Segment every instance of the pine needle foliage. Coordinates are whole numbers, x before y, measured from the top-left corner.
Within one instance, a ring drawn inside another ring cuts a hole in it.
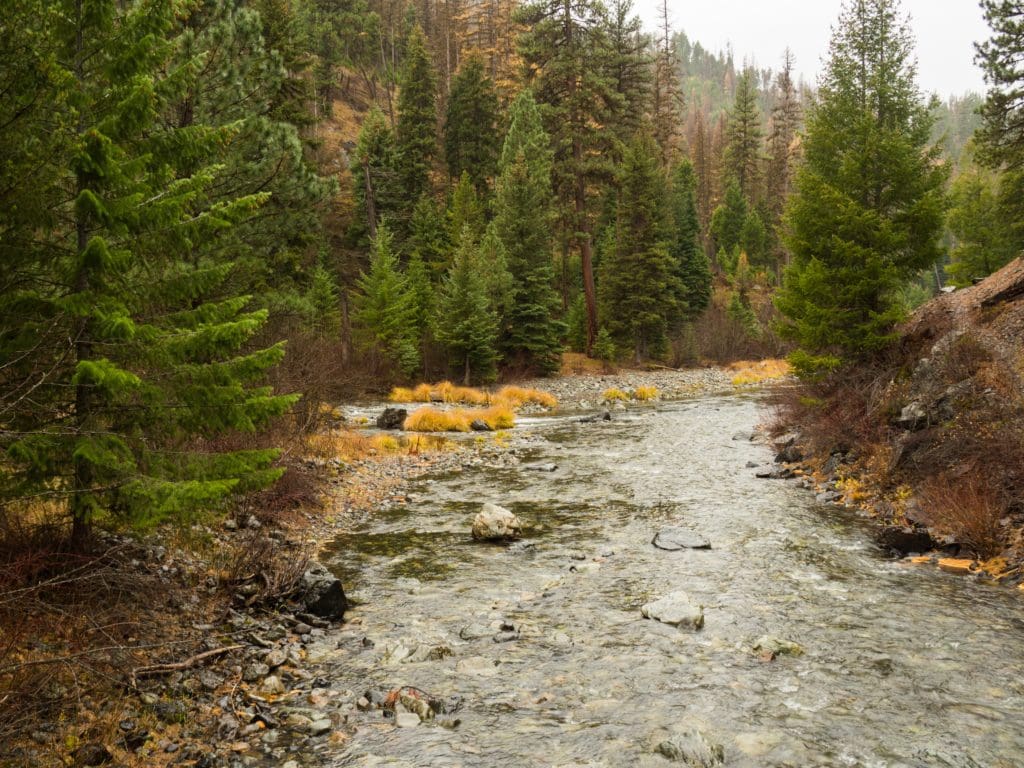
[[[260,381],[285,353],[281,345],[252,350],[247,346],[268,318],[265,310],[250,311],[248,296],[232,294],[228,286],[233,267],[220,250],[233,228],[249,220],[267,201],[266,193],[227,197],[212,194],[224,152],[238,133],[239,125],[169,127],[161,119],[195,81],[202,59],[188,56],[177,26],[177,5],[159,2],[121,3],[97,0],[84,5],[71,2],[49,4],[31,48],[45,60],[50,79],[37,80],[29,99],[48,105],[50,131],[35,148],[43,173],[26,189],[10,188],[16,199],[44,205],[55,218],[31,222],[17,206],[2,219],[4,270],[5,289],[0,297],[0,356],[3,360],[0,496],[6,499],[36,494],[64,499],[71,519],[73,544],[83,547],[92,524],[112,516],[138,526],[183,519],[216,505],[230,493],[258,488],[278,478],[271,449],[214,453],[201,440],[228,431],[250,431],[287,410],[296,398],[276,395]]]
[[[808,115],[804,162],[797,175],[796,192],[788,208],[788,244],[794,258],[775,303],[786,318],[781,331],[801,347],[794,361],[800,374],[812,376],[835,368],[841,361],[869,356],[889,344],[902,311],[896,292],[908,278],[939,260],[946,170],[930,140],[933,117],[917,86],[911,34],[896,0],[852,0],[846,3],[832,39],[828,64],[819,84],[819,96]]]

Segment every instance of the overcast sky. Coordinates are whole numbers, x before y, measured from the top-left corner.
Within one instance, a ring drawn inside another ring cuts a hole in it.
[[[738,62],[751,56],[759,66],[777,69],[786,45],[794,51],[797,71],[813,82],[827,53],[832,27],[838,17],[842,0],[669,0],[669,15],[674,29],[682,29],[691,39],[714,51],[722,50],[731,41]],[[927,92],[937,92],[940,96],[959,95],[969,90],[984,91],[982,74],[973,63],[973,43],[988,37],[989,32],[977,0],[902,0],[903,10],[911,14],[912,29],[916,36],[920,86]],[[658,22],[661,0],[635,0],[637,11],[652,30]]]

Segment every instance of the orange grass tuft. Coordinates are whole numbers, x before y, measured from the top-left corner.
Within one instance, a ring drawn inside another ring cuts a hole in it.
[[[557,406],[557,399],[549,393],[536,389],[511,386],[505,386],[495,395],[495,400],[504,402],[514,409],[521,407],[527,404],[533,404],[548,408],[553,408]]]
[[[659,395],[659,391],[656,387],[650,386],[640,386],[635,389],[633,393],[633,398],[640,402],[651,401],[657,399]]]

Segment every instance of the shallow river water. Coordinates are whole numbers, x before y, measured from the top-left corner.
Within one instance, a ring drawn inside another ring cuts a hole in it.
[[[756,397],[722,395],[631,410],[608,423],[588,424],[555,416],[526,425],[539,436],[519,467],[481,468],[417,482],[411,504],[381,513],[335,543],[331,563],[358,602],[328,662],[336,685],[357,692],[413,686],[441,697],[461,696],[455,729],[428,722],[413,728],[394,728],[378,710],[361,714],[356,733],[331,759],[331,766],[667,766],[654,747],[676,729],[694,727],[722,746],[728,766],[1024,766],[1024,600],[1009,591],[886,558],[873,544],[866,524],[849,513],[815,504],[814,495],[788,482],[758,480],[746,463],[770,461],[769,448],[732,436],[751,429],[766,413]],[[487,500],[513,509],[529,528],[524,541],[509,548],[471,543],[470,519]],[[640,618],[642,603],[680,589],[705,606],[706,626],[696,634]],[[712,550],[667,552],[651,546],[652,535],[667,523],[693,529],[711,540]],[[765,634],[797,642],[806,653],[764,662],[750,647]],[[406,651],[444,646],[452,654],[439,660],[399,662]],[[514,626],[519,639],[495,642],[502,623]],[[533,471],[531,463],[556,463],[555,472]]]

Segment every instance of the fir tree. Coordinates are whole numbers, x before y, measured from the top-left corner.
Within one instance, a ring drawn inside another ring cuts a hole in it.
[[[1024,8],[1019,0],[981,0],[981,6],[992,33],[991,38],[977,45],[976,63],[982,67],[989,89],[981,112],[984,123],[978,134],[978,142],[981,149],[981,159],[993,167],[1004,166],[1012,170],[1024,169],[1024,20]]]
[[[664,176],[659,167],[657,146],[651,137],[640,135],[628,148],[623,162],[613,248],[601,265],[602,318],[613,339],[623,348],[631,349],[637,362],[663,354],[666,348],[666,334],[684,311],[679,299],[682,287],[668,248],[669,229],[665,207],[667,192]]]
[[[453,191],[447,214],[449,239],[454,243],[458,242],[464,229],[468,227],[475,241],[479,241],[484,231],[486,223],[485,212],[476,190],[471,180],[468,172],[464,171]]]
[[[696,205],[696,178],[692,164],[687,160],[683,160],[674,168],[670,200],[673,229],[669,252],[673,259],[682,290],[680,299],[685,308],[685,319],[693,323],[710,304],[712,281],[708,260],[699,242],[700,227]]]
[[[266,311],[246,311],[249,299],[226,290],[233,265],[218,257],[224,234],[253,215],[267,195],[210,198],[220,153],[238,131],[238,127],[166,127],[159,121],[197,72],[201,61],[180,56],[174,6],[148,1],[124,7],[113,0],[97,0],[86,7],[72,2],[51,5],[36,38],[50,75],[36,78],[31,99],[47,103],[52,144],[35,160],[48,171],[19,183],[32,186],[25,199],[43,203],[55,215],[30,234],[16,216],[0,218],[5,266],[10,247],[27,248],[33,269],[7,285],[0,299],[0,352],[8,363],[2,376],[5,429],[0,440],[5,465],[0,490],[4,496],[44,495],[64,499],[72,522],[72,544],[83,547],[91,525],[111,513],[137,524],[149,524],[207,509],[232,492],[257,488],[276,479],[273,451],[196,453],[195,438],[232,430],[248,431],[288,408],[295,398],[278,396],[256,384],[283,355],[282,346],[239,352],[266,322]],[[17,389],[23,373],[32,375],[31,399]],[[190,173],[178,172],[186,152]]]
[[[434,331],[435,337],[447,348],[452,366],[461,371],[464,384],[468,386],[474,381],[490,381],[495,377],[497,353],[495,348],[498,330],[498,320],[491,308],[484,271],[488,268],[480,260],[475,239],[467,227],[463,232],[451,267],[444,281],[439,298]]]
[[[445,210],[429,195],[423,195],[413,209],[409,227],[410,231],[407,246],[412,256],[418,257],[427,265],[434,280],[440,280],[449,267],[452,244],[449,236]]]
[[[786,49],[783,67],[776,78],[777,102],[772,111],[767,146],[766,181],[766,201],[768,213],[768,226],[777,233],[780,229],[782,214],[792,186],[792,174],[796,151],[795,142],[801,119],[801,108],[792,75],[794,64],[792,53]],[[782,254],[776,251],[776,263],[782,263]],[[773,240],[779,242],[777,235]]]
[[[794,257],[775,302],[786,318],[782,331],[801,346],[795,359],[801,372],[811,375],[835,368],[842,360],[866,356],[888,344],[902,310],[894,294],[904,281],[939,258],[945,171],[929,141],[933,118],[916,85],[911,34],[895,0],[858,0],[846,4],[833,36],[828,66],[819,83],[819,97],[808,116],[804,158],[788,211],[789,230],[788,245]]]
[[[954,246],[951,252],[951,264],[945,269],[953,278],[954,284],[962,287],[971,285],[974,280],[988,276],[1016,257],[1024,244],[1014,233],[1000,207],[1000,179],[996,173],[975,168],[963,172],[953,183],[950,192],[949,228],[954,238]]]
[[[445,156],[450,177],[457,180],[466,172],[478,192],[484,193],[495,174],[500,141],[498,130],[498,99],[493,82],[486,74],[482,55],[473,52],[465,59],[452,83],[447,109],[444,133]]]
[[[610,179],[614,174],[612,164],[614,131],[607,128],[618,116],[619,103],[609,77],[609,49],[604,21],[605,9],[598,0],[538,0],[523,7],[520,18],[529,28],[520,39],[522,53],[536,98],[542,109],[554,151],[553,176],[561,228],[567,240],[578,250],[581,276],[587,314],[587,348],[589,352],[598,331],[596,283],[594,277],[592,187],[596,181]],[[566,296],[570,287],[562,286]]]
[[[652,120],[655,139],[661,148],[663,165],[669,167],[682,149],[683,110],[685,105],[677,57],[673,41],[667,0],[662,0],[659,8],[660,26],[654,65]]]
[[[354,196],[364,210],[367,229],[371,238],[375,238],[378,221],[383,217],[399,213],[400,185],[394,136],[382,111],[375,107],[367,115],[361,127],[354,156],[353,179]]]
[[[435,291],[429,267],[420,253],[414,252],[409,261],[406,273],[406,282],[407,302],[410,309],[410,321],[411,335],[418,344],[420,358],[424,366],[424,378],[427,377],[426,367],[428,351],[432,340],[432,326],[435,309]]]
[[[607,60],[607,75],[614,97],[613,104],[615,117],[608,126],[616,135],[620,142],[627,143],[641,127],[651,108],[653,92],[652,61],[649,51],[651,37],[643,32],[641,19],[635,13],[633,0],[611,0],[607,9],[607,17],[605,24],[608,51]]]
[[[494,233],[502,244],[512,279],[512,287],[502,344],[506,356],[517,363],[547,373],[557,370],[560,363],[561,340],[565,328],[558,320],[559,300],[554,288],[552,216],[551,154],[537,106],[529,92],[524,90],[517,98],[510,109],[510,128],[502,150],[500,175],[496,183]]]
[[[354,297],[354,318],[362,334],[364,347],[380,355],[406,375],[411,375],[419,366],[418,342],[415,315],[417,308],[413,306],[405,277],[400,270],[398,260],[393,249],[393,236],[387,224],[382,222],[378,227],[372,250],[368,272],[362,273],[356,283],[359,292]]]
[[[716,250],[729,253],[743,242],[743,231],[748,218],[749,210],[747,201],[737,180],[733,179],[727,186],[723,202],[714,212],[711,219],[710,227],[714,240]]]
[[[727,176],[735,179],[741,191],[748,201],[757,201],[760,179],[762,133],[757,91],[756,72],[749,67],[743,70],[737,82],[735,100],[733,107],[728,116],[725,153],[725,169]]]
[[[401,76],[396,131],[397,168],[403,197],[406,204],[411,205],[430,189],[430,174],[436,154],[436,125],[437,121],[436,100],[436,75],[426,48],[426,41],[421,27],[417,23],[412,29],[405,43],[405,58]]]

